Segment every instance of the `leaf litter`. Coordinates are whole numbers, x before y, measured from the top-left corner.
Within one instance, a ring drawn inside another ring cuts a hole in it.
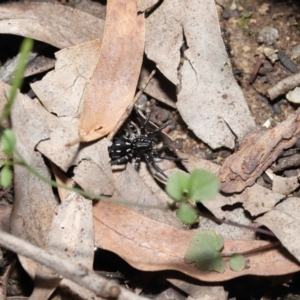
[[[91,23],[89,33],[79,30],[77,34],[62,31],[65,24],[58,19],[51,20],[53,13],[49,13],[49,24],[54,21],[57,27],[46,40],[43,36],[46,27],[40,26],[40,16],[45,13],[45,4],[11,4],[0,7],[0,18],[9,12],[18,29],[23,26],[19,33],[48,43],[64,49],[56,53],[56,69],[31,86],[38,98],[34,101],[19,93],[11,116],[13,128],[17,137],[17,147],[28,162],[46,177],[50,178],[50,173],[40,153],[66,173],[72,171],[72,179],[85,190],[95,194],[113,195],[140,205],[161,205],[169,201],[154,185],[141,169],[142,178],[147,178],[144,183],[130,164],[114,182],[107,151],[108,141],[103,140],[66,147],[67,143],[78,139],[78,119],[81,140],[90,141],[108,134],[114,127],[134,96],[143,57],[143,15],[138,16],[134,1],[124,15],[124,21],[135,20],[133,31],[113,30],[121,20],[113,18],[114,12],[121,13],[122,1],[109,1],[103,43],[93,39],[102,37],[101,28],[103,22],[96,18],[89,16]],[[146,55],[157,64],[157,68],[173,83],[181,83],[181,90],[178,95],[177,107],[184,120],[197,136],[213,148],[225,146],[233,149],[235,134],[240,142],[255,125],[240,89],[233,78],[225,49],[219,33],[218,22],[213,1],[202,4],[191,1],[190,6],[165,0],[146,20]],[[265,276],[286,274],[298,271],[299,267],[284,250],[274,249],[249,256],[249,268],[237,273],[226,267],[223,274],[199,271],[195,266],[184,262],[184,254],[193,234],[194,230],[183,230],[173,213],[135,206],[134,210],[118,205],[101,201],[94,205],[94,215],[95,245],[116,253],[136,268],[147,271],[166,270],[177,270],[203,281],[218,282],[248,274]],[[91,203],[72,193],[60,194],[59,200],[50,187],[21,167],[15,165],[14,172],[15,203],[11,217],[11,232],[43,248],[48,247],[63,255],[64,243],[73,259],[91,268],[93,240],[92,235]],[[249,184],[244,184],[241,190],[248,186],[243,193],[230,195],[219,194],[215,200],[202,203],[218,218],[234,216],[239,221],[244,209],[234,209],[231,213],[224,211],[224,207],[240,203],[253,217],[266,213],[256,221],[272,230],[288,251],[299,260],[297,233],[297,213],[295,209],[298,198],[284,199],[286,195],[266,189],[254,183],[257,176]],[[228,238],[224,224],[216,230],[226,237],[223,252],[243,252],[269,243],[253,240],[254,236],[239,234],[237,239]],[[286,131],[282,134],[280,127],[288,128],[298,118],[296,113],[282,125],[266,132],[267,137],[275,135],[280,146],[272,155],[272,162],[277,158],[281,150],[292,145],[297,135]],[[219,167],[195,156],[184,153],[183,157],[188,158],[183,164],[189,172],[198,165],[217,174]],[[124,36],[136,37],[137,53],[124,42],[124,52],[107,51],[114,45],[118,45]],[[37,31],[19,21],[17,17],[25,6],[29,15],[34,12],[39,15],[34,21]],[[48,10],[62,9],[72,19],[70,27],[86,24],[79,11],[73,10],[78,16],[75,23],[69,8],[48,5]],[[20,256],[21,262],[26,271],[34,277],[38,265]],[[165,96],[157,83],[150,93],[173,107],[171,99]],[[193,21],[193,10],[198,5],[204,5],[195,9],[203,13],[203,23]],[[180,51],[185,37],[189,49],[183,49],[186,59],[177,73],[180,65]],[[1,103],[5,101],[9,86],[1,84]],[[166,20],[165,36],[159,32],[161,20]],[[2,20],[0,27],[1,32],[9,33],[7,23]],[[212,36],[201,34],[205,21]],[[259,166],[259,172],[264,171],[269,165]],[[118,90],[122,82],[129,89]],[[69,36],[63,42],[58,35]],[[172,14],[177,17],[175,26],[172,20]],[[241,176],[245,182],[250,173]],[[258,138],[267,139],[259,131]],[[85,236],[81,235],[82,227],[86,229]],[[233,183],[233,189],[226,192],[238,191]],[[86,237],[84,250],[81,240]],[[234,99],[228,107],[228,98]],[[77,248],[83,258],[76,255]],[[78,295],[84,291],[77,288]],[[202,40],[193,39],[200,35]],[[256,154],[256,148],[249,153]],[[220,174],[226,169],[223,165]],[[228,166],[228,172],[234,171]],[[99,82],[107,83],[107,87]],[[120,72],[116,77],[114,72]]]

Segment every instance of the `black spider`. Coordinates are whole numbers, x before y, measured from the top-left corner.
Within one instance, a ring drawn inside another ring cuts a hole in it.
[[[150,118],[151,112],[147,117],[144,123],[141,127],[139,133],[134,125],[128,124],[129,127],[133,134],[131,134],[127,131],[122,131],[120,136],[116,136],[113,140],[113,144],[108,149],[111,160],[111,165],[121,164],[129,161],[135,156],[134,168],[138,170],[140,165],[141,159],[144,158],[147,164],[153,167],[160,173],[165,177],[167,177],[161,169],[157,165],[154,160],[154,158],[158,158],[176,161],[180,161],[182,159],[166,156],[162,156],[157,153],[165,147],[157,149],[155,141],[154,136],[171,123],[167,122],[160,127],[152,131],[147,132],[145,128]]]

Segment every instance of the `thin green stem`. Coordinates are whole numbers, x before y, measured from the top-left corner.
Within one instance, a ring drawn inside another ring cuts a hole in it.
[[[14,77],[12,83],[7,103],[0,118],[0,124],[2,124],[4,119],[5,119],[10,115],[12,106],[17,93],[18,88],[20,88],[23,82],[23,76],[26,66],[27,62],[27,58],[33,47],[33,40],[26,37],[22,43],[20,51],[20,60]]]

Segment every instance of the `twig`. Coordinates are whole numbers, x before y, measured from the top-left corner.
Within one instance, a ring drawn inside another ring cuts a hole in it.
[[[257,76],[257,74],[262,64],[263,60],[263,59],[262,55],[258,57],[254,66],[252,72],[248,81],[248,85],[251,85],[255,80]]]
[[[253,249],[238,253],[239,254],[244,256],[251,255],[256,253],[260,253],[260,252],[269,250],[275,248],[280,247],[283,245],[278,241],[276,242],[270,243],[266,245],[258,247],[257,247]],[[233,253],[221,253],[221,256],[224,257],[228,257],[232,256]]]
[[[0,230],[0,246],[1,246],[11,251],[24,256],[37,262],[53,270],[59,274],[92,291],[98,296],[106,299],[133,300],[141,300],[146,298],[137,295],[111,282],[106,279],[101,277],[94,272],[81,265],[75,264],[66,259],[50,253],[26,241]]]
[[[258,228],[254,226],[241,224],[230,220],[220,219],[214,216],[207,214],[203,213],[199,213],[199,215],[211,220],[217,223],[223,223],[231,226],[243,228],[257,232],[274,237],[276,237],[276,235],[272,232],[271,231],[260,228]]]
[[[132,101],[127,107],[125,111],[116,125],[113,129],[108,136],[108,140],[112,140],[114,136],[121,127],[126,120],[130,114],[133,108],[135,103],[139,98],[155,74],[157,70],[153,70],[149,76],[146,82],[142,88],[141,88]]]
[[[277,98],[279,96],[286,93],[291,90],[300,85],[300,73],[298,73],[298,74],[290,76],[286,78],[279,82],[275,85],[269,89],[268,89],[267,93],[268,93],[271,100],[273,100]]]

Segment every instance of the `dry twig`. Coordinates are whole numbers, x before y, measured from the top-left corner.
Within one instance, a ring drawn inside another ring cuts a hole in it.
[[[137,295],[101,277],[92,271],[81,265],[75,264],[64,258],[59,257],[44,250],[26,241],[0,230],[0,245],[5,248],[18,254],[20,254],[41,264],[52,269],[59,274],[92,291],[98,296],[107,299],[105,298],[124,300],[141,300],[146,298]]]

